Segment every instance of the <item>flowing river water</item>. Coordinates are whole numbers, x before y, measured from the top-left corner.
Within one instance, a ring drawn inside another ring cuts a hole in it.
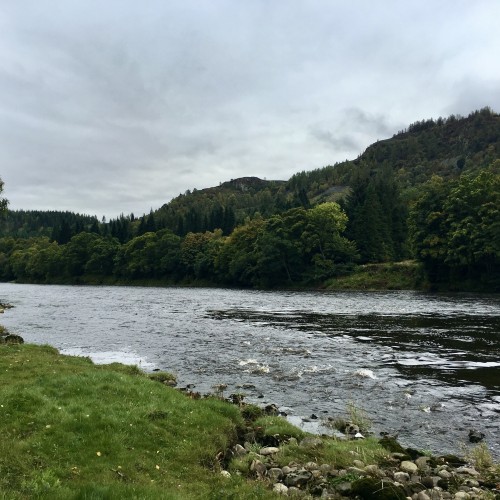
[[[121,362],[137,364],[146,371],[158,369],[176,373],[180,386],[194,384],[193,390],[203,393],[212,392],[215,385],[226,384],[225,394],[244,393],[248,401],[263,404],[274,403],[308,431],[310,425],[301,417],[343,417],[350,402],[366,411],[376,433],[383,431],[396,435],[404,445],[439,453],[463,453],[470,428],[483,432],[494,456],[500,459],[500,302],[497,296],[428,294],[413,292],[326,292],[252,291],[200,288],[171,288],[44,286],[1,283],[0,301],[15,305],[2,316],[2,324],[31,343],[50,344],[65,353],[89,356],[96,362]]]

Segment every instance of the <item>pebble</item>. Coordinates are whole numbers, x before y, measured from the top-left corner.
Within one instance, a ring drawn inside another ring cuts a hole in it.
[[[418,470],[418,468],[416,464],[410,461],[405,461],[401,462],[400,467],[401,470],[410,474],[415,474]]]

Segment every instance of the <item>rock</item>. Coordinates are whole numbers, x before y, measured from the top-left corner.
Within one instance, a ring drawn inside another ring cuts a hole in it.
[[[270,404],[265,407],[264,410],[265,413],[270,416],[276,416],[279,414],[279,410],[277,406],[274,404]]]
[[[352,484],[352,496],[356,495],[363,500],[406,500],[406,496],[403,489],[396,486],[392,483],[372,478],[363,478],[356,481]]]
[[[418,493],[417,496],[416,500],[431,500],[431,498],[423,491],[422,491]]]
[[[248,453],[246,449],[242,446],[240,444],[236,444],[233,449],[235,457],[240,457],[245,455]]]
[[[384,448],[393,453],[394,458],[405,458],[408,457],[408,454],[404,448],[400,445],[394,437],[387,435],[379,440],[379,442]],[[395,455],[397,453],[402,455],[397,457]]]
[[[445,479],[449,479],[452,477],[452,473],[445,469],[442,469],[437,472],[437,473],[439,477]]]
[[[282,469],[281,469],[277,467],[272,467],[267,471],[267,475],[271,480],[271,481],[275,483],[279,481],[283,478],[284,475]]]
[[[422,486],[423,485],[426,489],[430,489],[434,488],[434,481],[431,476],[426,476],[421,479]]]
[[[469,440],[472,443],[477,443],[483,440],[485,436],[485,434],[477,430],[473,429],[471,429],[468,434]]]
[[[265,447],[260,449],[259,454],[265,456],[272,455],[277,453],[281,450],[277,447]]]
[[[261,462],[261,461],[257,460],[253,460],[250,465],[250,471],[255,473],[258,477],[261,477],[266,473],[267,469],[266,465]]]
[[[405,461],[401,462],[400,467],[401,470],[410,474],[416,474],[418,470],[418,468],[416,464],[410,461]]]
[[[288,496],[292,497],[293,498],[301,498],[305,496],[306,494],[307,493],[303,491],[298,488],[294,487],[289,487],[288,490]]]
[[[456,469],[456,471],[457,473],[466,474],[474,476],[479,476],[479,472],[473,468],[471,467],[460,467]]]
[[[307,462],[304,466],[305,469],[311,471],[319,468],[318,464],[314,462]]]
[[[343,482],[336,484],[335,488],[337,492],[343,495],[349,495],[352,490],[352,484],[353,483],[345,481],[347,482]]]
[[[373,476],[384,477],[385,475],[384,471],[383,471],[376,465],[368,465],[364,467],[364,470],[369,474]]]
[[[312,477],[312,473],[303,469],[297,472],[288,474],[285,479],[285,484],[289,487],[293,487],[304,486]]]
[[[429,464],[428,463],[430,459],[429,457],[425,456],[421,457],[420,457],[415,460],[415,463],[419,469],[423,470],[427,470],[429,468]]]
[[[312,436],[308,436],[301,440],[300,445],[300,447],[307,448],[313,448],[318,447],[323,445],[323,442],[321,438]]]
[[[359,460],[353,460],[353,465],[358,468],[361,469],[363,469],[365,466],[364,462],[363,462]]]
[[[279,495],[288,496],[288,487],[281,483],[275,483],[273,487],[273,491]]]
[[[298,446],[298,442],[296,438],[294,437],[290,437],[288,440],[288,445],[297,446]]]
[[[410,479],[410,477],[408,473],[401,471],[397,471],[399,472],[395,472],[393,478],[398,482],[403,484],[409,481]]]
[[[281,469],[284,475],[288,475],[289,474],[297,471],[297,467],[296,467],[285,466]]]
[[[469,494],[467,492],[459,491],[457,492],[456,492],[453,498],[456,500],[468,500],[471,498]]]
[[[230,478],[231,476],[230,472],[229,472],[226,470],[221,470],[220,473],[220,475],[226,478]]]
[[[21,336],[12,334],[8,334],[8,335],[0,337],[0,343],[11,344],[23,344],[24,340]]]

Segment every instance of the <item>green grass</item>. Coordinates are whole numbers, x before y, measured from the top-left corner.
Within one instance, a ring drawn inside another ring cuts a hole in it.
[[[150,380],[136,368],[117,365],[95,366],[86,358],[62,356],[54,349],[46,346],[0,346],[0,435],[0,490],[6,498],[220,498],[272,498],[261,484],[248,482],[238,477],[227,479],[220,476],[217,454],[235,442],[238,428],[243,423],[238,407],[213,399],[193,401],[176,391]]]
[[[419,264],[414,261],[404,261],[395,263],[369,264],[358,266],[354,273],[348,275],[330,279],[325,284],[325,288],[329,290],[364,290],[368,291],[377,290],[410,290],[421,289],[424,285],[422,282],[422,272]]]

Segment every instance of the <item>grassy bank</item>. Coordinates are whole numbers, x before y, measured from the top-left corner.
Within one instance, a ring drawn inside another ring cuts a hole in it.
[[[268,498],[263,485],[249,483],[237,477],[229,480],[218,475],[219,464],[215,456],[236,440],[237,429],[244,424],[238,408],[214,399],[194,401],[175,390],[150,380],[136,368],[117,365],[95,366],[86,358],[62,356],[54,348],[29,345],[1,345],[0,350],[0,369],[2,373],[0,393],[0,498],[30,498],[38,496],[58,498],[224,498],[237,493],[240,498]]]
[[[414,261],[404,261],[403,262],[372,264],[361,265],[356,268],[355,272],[349,275],[338,277],[328,280],[325,284],[325,288],[329,290],[364,290],[368,291],[381,290],[414,290],[425,289],[426,285],[423,281],[423,275],[420,265]]]
[[[229,447],[235,444],[238,436],[249,430],[239,407],[214,398],[192,400],[179,391],[152,380],[136,368],[118,364],[95,365],[87,358],[64,356],[50,346],[4,345],[0,347],[0,435],[0,498],[65,498],[108,499],[138,498],[142,499],[185,498],[275,498],[274,494],[265,482],[248,479],[236,472],[242,464],[222,464],[221,458]],[[285,419],[261,418],[254,427],[262,437],[282,432],[293,433]],[[365,445],[368,453],[376,455],[384,452],[380,446],[370,442]],[[220,472],[223,465],[233,471],[232,477],[223,477]],[[342,453],[343,461],[352,456],[348,450]],[[328,459],[316,453],[316,460]]]

